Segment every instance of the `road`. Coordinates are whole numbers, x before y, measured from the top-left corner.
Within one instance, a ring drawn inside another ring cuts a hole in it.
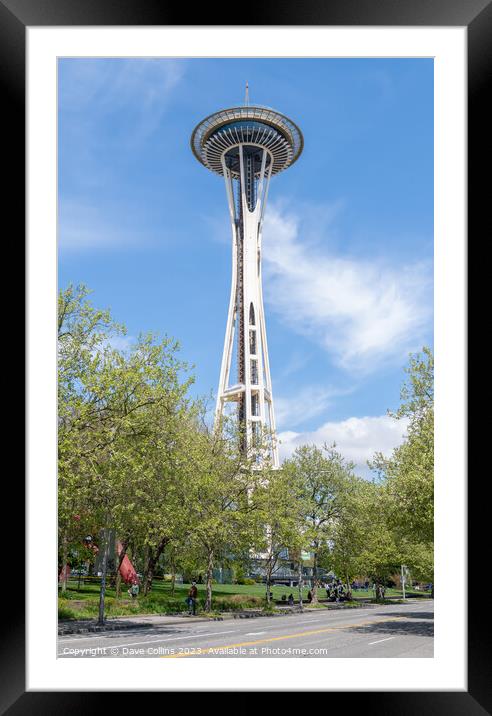
[[[395,657],[412,658],[433,657],[433,600],[423,600],[413,603],[331,611],[320,609],[307,611],[301,614],[250,619],[227,619],[223,621],[198,622],[182,620],[178,623],[150,624],[148,628],[115,632],[62,636],[58,637],[58,657],[63,658],[106,658],[145,657],[150,658],[297,657],[376,658]]]

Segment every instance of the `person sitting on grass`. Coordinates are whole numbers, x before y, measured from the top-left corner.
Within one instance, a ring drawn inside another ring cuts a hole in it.
[[[139,586],[138,581],[134,579],[131,586],[128,591],[128,593],[132,598],[133,601],[138,595],[139,593]]]

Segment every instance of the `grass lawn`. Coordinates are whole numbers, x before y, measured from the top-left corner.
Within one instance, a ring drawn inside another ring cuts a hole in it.
[[[114,589],[108,587],[106,591],[106,616],[116,616],[159,613],[177,613],[187,610],[186,600],[190,584],[176,585],[174,597],[171,593],[171,586],[169,582],[154,581],[152,591],[146,596],[140,595],[133,601],[127,592],[127,588],[123,583],[120,598],[116,599]],[[265,603],[265,584],[246,585],[224,584],[213,584],[212,606],[214,611],[238,611],[249,608],[262,608]],[[64,596],[59,597],[59,619],[80,618],[92,618],[98,615],[99,583],[82,585],[77,591],[78,579],[68,581],[68,589]],[[292,591],[294,599],[298,600],[298,589],[284,586],[272,586],[273,600],[280,600],[282,595],[288,596]],[[205,585],[198,584],[198,611],[202,611],[205,600]],[[357,590],[352,593],[355,599],[374,597],[372,590]],[[402,596],[401,590],[387,589],[386,596]],[[318,589],[319,598],[325,598],[326,594],[325,589]],[[413,592],[406,590],[407,597],[413,594],[427,594],[423,592]],[[306,599],[309,588],[303,588],[303,599]]]

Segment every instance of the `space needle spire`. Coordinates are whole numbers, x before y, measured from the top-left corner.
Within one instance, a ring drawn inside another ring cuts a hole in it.
[[[246,81],[244,106],[221,110],[207,117],[195,127],[191,139],[191,147],[195,156],[205,167],[224,177],[232,232],[232,281],[215,416],[216,426],[220,423],[228,405],[235,404],[242,449],[245,454],[254,455],[257,466],[269,465],[275,468],[279,467],[279,458],[275,435],[275,419],[263,300],[261,266],[263,221],[270,179],[293,164],[301,154],[303,147],[303,134],[294,122],[275,110],[258,105],[249,106],[249,85]],[[268,448],[263,446],[263,434],[268,436]],[[263,447],[254,451],[261,443]]]

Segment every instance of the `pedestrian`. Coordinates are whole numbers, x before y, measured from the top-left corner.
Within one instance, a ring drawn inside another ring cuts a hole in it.
[[[294,598],[292,592],[288,597],[288,602],[289,606],[293,606],[294,604]]]
[[[326,587],[326,590],[327,598],[330,599],[330,588],[328,584]]]
[[[195,581],[193,581],[188,593],[188,601],[189,615],[193,614],[194,616],[196,613],[196,602],[198,590]]]
[[[307,596],[307,600],[309,603],[312,602],[313,595],[312,594],[311,590],[309,590]]]
[[[128,589],[128,593],[132,598],[132,600],[137,598],[136,597],[138,596],[139,592],[139,588],[138,581],[134,580],[129,590]]]

